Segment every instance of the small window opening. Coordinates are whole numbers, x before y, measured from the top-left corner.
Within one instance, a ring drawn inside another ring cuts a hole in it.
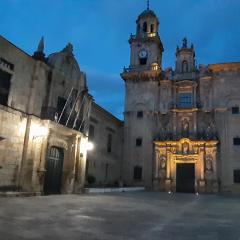
[[[143,118],[143,111],[138,111],[137,114],[137,118]]]
[[[147,58],[142,58],[138,59],[140,60],[140,65],[146,65],[147,63]]]
[[[142,138],[137,138],[136,141],[136,146],[142,146]]]
[[[234,138],[233,139],[233,144],[236,145],[240,145],[240,138],[238,137]]]
[[[151,24],[151,33],[154,33],[154,24]]]
[[[138,166],[135,166],[134,169],[134,179],[137,180],[141,180],[142,178],[142,167]]]
[[[0,104],[7,106],[8,104],[8,99],[9,95],[10,87],[11,74],[8,73],[4,71],[0,70]]]
[[[147,32],[147,22],[144,22],[143,25],[143,32]]]
[[[239,107],[232,107],[232,114],[239,114]]]
[[[95,133],[95,128],[91,123],[89,126],[89,130],[88,137],[89,141],[93,141]]]
[[[234,183],[240,183],[240,169],[236,169],[238,170],[234,170],[234,175],[233,173],[234,177]]]
[[[107,145],[107,152],[110,153],[112,152],[112,134],[108,134]]]

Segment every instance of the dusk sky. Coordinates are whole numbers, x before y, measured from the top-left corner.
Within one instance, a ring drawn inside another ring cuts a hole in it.
[[[146,9],[146,0],[0,0],[0,34],[20,48],[32,55],[36,48],[41,37],[45,37],[45,55],[62,50],[69,41],[74,45],[74,53],[79,63],[81,70],[87,73],[88,87],[96,102],[119,118],[123,119],[124,103],[124,83],[119,76],[123,68],[129,65],[129,48],[128,39],[131,33],[135,33],[135,22],[139,14]],[[187,37],[195,45],[197,64],[204,64],[240,61],[240,0],[150,0],[150,7],[160,19],[160,34],[165,50],[163,57],[163,68],[174,67],[176,46],[181,44],[183,37]]]

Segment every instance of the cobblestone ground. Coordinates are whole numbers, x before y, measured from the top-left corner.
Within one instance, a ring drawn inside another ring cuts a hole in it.
[[[240,240],[240,197],[234,196],[198,195],[176,194],[169,195],[165,193],[147,192],[139,192],[137,193],[126,193],[95,195],[66,195],[39,197],[23,198],[0,198],[0,240],[25,240],[29,239],[46,240],[131,240],[178,240],[183,239],[212,240],[219,239]]]

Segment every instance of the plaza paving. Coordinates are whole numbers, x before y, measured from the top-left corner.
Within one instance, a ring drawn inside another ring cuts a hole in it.
[[[23,198],[0,198],[0,240],[42,239],[75,240],[130,240],[134,239],[141,240],[175,240],[183,239],[212,240],[219,239],[240,240],[240,197],[234,196],[200,195],[199,196],[186,194],[173,194],[150,192],[137,192],[133,193],[122,193],[97,195],[66,195],[39,197]]]

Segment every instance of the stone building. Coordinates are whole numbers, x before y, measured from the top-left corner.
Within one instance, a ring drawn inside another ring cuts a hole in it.
[[[189,45],[185,37],[181,47],[176,48],[176,69],[168,68],[164,70],[162,66],[162,56],[164,49],[159,33],[159,20],[153,11],[148,9],[140,14],[136,22],[137,26],[135,35],[131,35],[129,41],[131,49],[130,63],[129,67],[125,68],[121,76],[125,82],[126,93],[125,104],[123,163],[123,179],[127,185],[143,185],[157,190],[187,192],[214,192],[239,188],[240,176],[240,161],[238,156],[240,149],[240,116],[239,112],[240,98],[239,94],[240,84],[240,63],[211,64],[207,66],[196,66],[194,44]]]
[[[92,106],[89,124],[89,130],[88,139],[92,142],[94,146],[93,150],[88,152],[87,159],[87,168],[86,172],[87,176],[93,176],[95,179],[95,186],[118,186],[119,180],[121,179],[122,159],[122,152],[123,130],[123,123],[118,119],[95,103],[93,103]]]
[[[86,75],[81,71],[73,53],[73,47],[70,43],[61,51],[45,57],[44,50],[44,42],[42,38],[36,51],[32,57],[5,39],[0,35],[0,154],[0,191],[7,191],[11,190],[47,194],[81,192],[84,187],[88,138],[89,117],[93,100],[91,95],[89,95],[86,83]],[[117,132],[114,124],[118,126],[121,121],[115,119],[111,124],[112,116],[104,110],[100,118],[107,116],[110,126],[109,131]],[[95,103],[92,112],[99,108]]]
[[[129,42],[131,47],[130,64],[120,75],[126,83],[124,123],[95,103],[88,91],[85,74],[81,71],[73,53],[73,47],[70,43],[62,50],[45,57],[43,38],[40,42],[37,50],[32,57],[0,36],[0,190],[14,190],[48,194],[57,193],[80,193],[85,183],[90,184],[90,177],[95,180],[95,186],[123,184],[129,186],[144,186],[156,190],[186,192],[216,192],[220,190],[235,191],[240,190],[240,161],[238,156],[240,151],[240,114],[239,110],[240,100],[239,94],[240,84],[240,63],[229,63],[202,65],[196,66],[194,45],[188,45],[187,38],[183,39],[182,45],[176,49],[176,68],[162,69],[162,57],[164,49],[159,33],[159,20],[153,11],[147,9],[140,14],[137,20],[136,34],[130,36]],[[93,152],[87,152],[88,141],[94,142]]]

